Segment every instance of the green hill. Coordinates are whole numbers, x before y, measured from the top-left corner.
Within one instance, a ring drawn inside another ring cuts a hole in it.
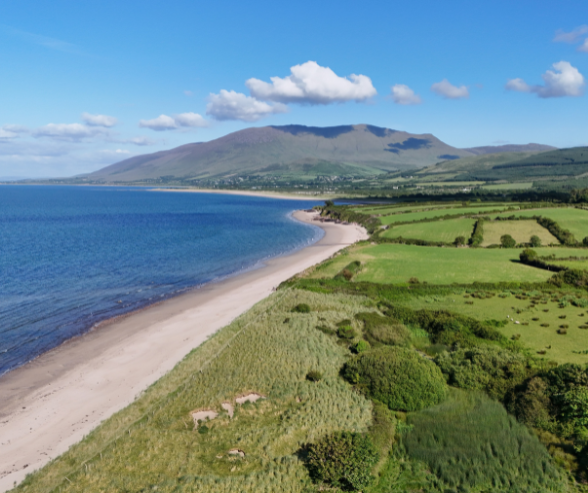
[[[468,151],[449,146],[430,134],[419,135],[368,125],[346,125],[334,127],[310,127],[299,125],[289,125],[245,129],[208,142],[189,144],[170,150],[134,157],[117,163],[85,176],[85,181],[111,183],[162,180],[166,181],[179,180],[196,183],[200,180],[229,179],[235,180],[244,175],[278,176],[305,179],[321,176],[338,176],[342,175],[365,176],[389,171],[421,168],[445,159],[454,159],[474,155]]]

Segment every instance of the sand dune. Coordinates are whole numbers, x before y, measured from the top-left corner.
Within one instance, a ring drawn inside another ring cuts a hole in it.
[[[132,402],[137,395],[170,370],[195,347],[201,344],[208,337],[270,294],[275,287],[292,276],[329,257],[342,248],[367,237],[366,231],[355,225],[317,224],[326,231],[324,238],[316,244],[290,255],[268,261],[264,267],[202,288],[105,324],[83,336],[70,341],[0,379],[0,492],[6,491],[32,471],[41,467],[79,441],[102,421]],[[308,222],[312,220],[313,213],[295,212],[296,219]]]

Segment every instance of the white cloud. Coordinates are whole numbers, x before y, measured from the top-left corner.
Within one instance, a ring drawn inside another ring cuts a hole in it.
[[[185,95],[189,97],[193,96],[193,92],[189,90],[185,90],[184,93]]]
[[[573,97],[577,97],[583,94],[585,86],[585,80],[582,74],[568,62],[561,61],[553,64],[554,70],[548,70],[542,77],[544,81],[544,85],[528,85],[525,81],[520,78],[509,80],[506,85],[506,89],[522,92],[535,93],[542,98],[563,97],[568,96]]]
[[[21,136],[21,134],[29,132],[29,129],[21,125],[7,124],[0,127],[0,139],[13,139]]]
[[[584,40],[584,42],[579,46],[578,46],[577,50],[581,52],[588,53],[588,38]]]
[[[572,44],[578,42],[582,36],[588,33],[588,25],[584,25],[577,27],[570,32],[566,32],[562,30],[558,30],[555,35],[553,39],[554,42],[562,42]]]
[[[208,126],[208,122],[199,114],[189,112],[171,116],[163,114],[156,118],[149,120],[140,120],[139,125],[140,127],[149,128],[156,131],[176,130],[180,127],[204,127]]]
[[[397,84],[391,87],[391,91],[392,97],[395,103],[403,105],[414,105],[421,104],[422,100],[411,88],[406,85],[402,84]]]
[[[130,143],[139,146],[146,146],[153,145],[157,142],[153,140],[143,136],[138,136],[140,137],[135,137],[130,139],[126,141],[123,142],[126,143]]]
[[[219,94],[210,94],[206,112],[217,120],[238,120],[250,122],[256,121],[273,114],[282,113],[286,113],[288,110],[286,106],[280,103],[272,104],[260,101],[256,99],[234,91],[221,90]]]
[[[174,119],[177,125],[185,127],[206,127],[210,124],[200,115],[192,112],[190,112],[179,114],[174,116]]]
[[[67,124],[57,124],[51,123],[33,131],[33,136],[38,138],[41,137],[47,137],[57,140],[61,140],[73,142],[79,142],[85,139],[94,137],[99,135],[103,135],[107,132],[104,129],[96,127],[89,127],[85,125],[77,123]]]
[[[95,115],[84,112],[82,114],[82,118],[85,123],[90,126],[97,126],[109,128],[112,127],[118,123],[117,118],[111,116],[103,115]]]
[[[347,77],[340,77],[327,67],[322,67],[312,60],[303,64],[290,67],[291,75],[284,78],[276,77],[271,77],[269,83],[253,78],[246,81],[246,85],[250,91],[251,95],[258,100],[282,103],[322,104],[350,101],[363,101],[378,94],[370,78],[364,75],[357,75],[353,74]]]
[[[460,99],[469,97],[469,92],[468,88],[464,85],[458,87],[451,84],[447,79],[443,79],[441,82],[435,83],[431,86],[431,91],[447,99]]]

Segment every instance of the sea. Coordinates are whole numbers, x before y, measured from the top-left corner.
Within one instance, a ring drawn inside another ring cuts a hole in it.
[[[318,241],[324,234],[320,228],[298,222],[291,217],[293,210],[309,208],[322,202],[291,200],[220,194],[161,192],[129,187],[20,186],[0,185],[0,375],[26,363],[71,338],[85,333],[101,321],[133,311],[213,282],[262,266],[266,260],[293,252]]]

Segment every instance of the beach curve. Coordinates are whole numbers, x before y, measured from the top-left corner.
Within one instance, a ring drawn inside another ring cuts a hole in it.
[[[320,226],[325,232],[324,237],[316,243],[294,253],[267,261],[264,267],[198,289],[102,325],[99,329],[73,339],[24,366],[0,378],[0,465],[0,492],[7,491],[31,472],[41,467],[79,441],[103,421],[128,405],[146,388],[168,372],[194,348],[200,345],[210,336],[266,297],[282,282],[331,256],[341,249],[367,237],[365,230],[357,225],[312,222],[317,213],[298,211],[293,214],[296,219]]]

